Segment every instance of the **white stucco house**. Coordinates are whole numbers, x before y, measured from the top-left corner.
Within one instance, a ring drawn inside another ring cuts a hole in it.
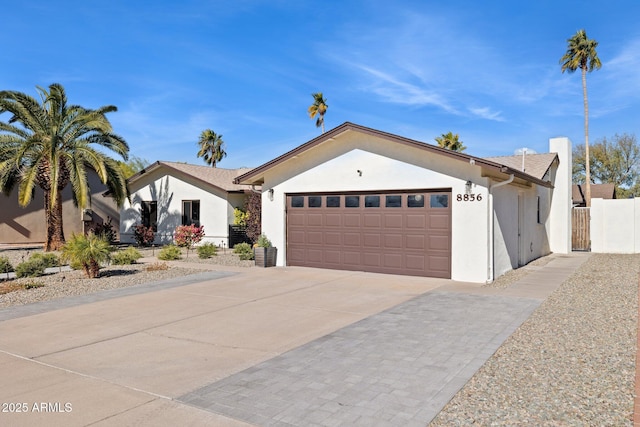
[[[242,208],[247,194],[252,187],[233,183],[235,178],[250,169],[226,169],[172,162],[158,161],[127,179],[131,196],[130,201],[126,201],[120,212],[120,240],[124,243],[135,243],[133,228],[139,224],[153,227],[156,232],[154,244],[165,244],[173,241],[173,234],[177,226],[193,224],[204,226],[205,236],[202,242],[210,242],[222,247],[229,247],[229,227],[234,221],[234,207]]]
[[[489,282],[505,272],[551,252],[568,253],[571,248],[571,142],[566,138],[550,139],[550,153],[485,159],[440,148],[432,145],[347,122],[234,179],[235,185],[262,186],[262,230],[278,249],[277,264],[281,266],[302,266],[448,278],[455,280],[481,283]],[[162,181],[155,181],[157,187],[162,187]]]

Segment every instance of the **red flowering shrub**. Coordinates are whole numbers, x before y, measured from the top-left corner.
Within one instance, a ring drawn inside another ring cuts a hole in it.
[[[174,240],[176,245],[180,247],[186,247],[187,251],[187,256],[188,258],[189,251],[196,244],[201,241],[204,236],[204,226],[186,225],[176,227],[174,235]]]

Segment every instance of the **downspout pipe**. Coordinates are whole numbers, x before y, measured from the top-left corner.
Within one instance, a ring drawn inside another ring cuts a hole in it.
[[[491,283],[495,278],[494,263],[495,259],[494,248],[494,210],[493,195],[492,191],[497,188],[507,185],[513,182],[515,175],[511,173],[509,179],[489,186],[488,190],[489,196],[489,204],[488,208],[489,212],[488,219],[489,223],[488,240],[488,253],[489,257],[488,264],[488,272],[487,283]]]

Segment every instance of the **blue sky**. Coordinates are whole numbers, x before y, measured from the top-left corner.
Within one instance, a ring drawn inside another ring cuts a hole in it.
[[[196,155],[198,135],[207,127],[223,135],[228,155],[218,166],[230,168],[259,165],[319,135],[320,131],[306,114],[314,92],[323,91],[329,107],[324,121],[328,130],[347,121],[427,142],[448,131],[459,134],[470,155],[485,156],[508,155],[521,146],[546,153],[550,136],[568,136],[576,144],[584,142],[581,74],[561,74],[559,60],[566,50],[566,39],[582,28],[599,43],[598,52],[604,66],[587,76],[590,107],[590,141],[627,132],[640,137],[640,2],[632,0],[441,1],[300,1],[111,0],[106,2],[33,0],[3,4],[3,65],[0,69],[0,89],[18,90],[36,96],[36,85],[46,87],[55,81],[65,86],[70,102],[90,108],[115,104],[119,111],[108,115],[116,131],[130,144],[131,154],[149,161],[165,160],[204,164]]]

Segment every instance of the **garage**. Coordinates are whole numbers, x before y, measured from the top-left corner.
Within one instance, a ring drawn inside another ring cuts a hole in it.
[[[446,189],[425,190],[335,193],[288,194],[286,198],[286,223],[287,265],[433,277],[451,278],[451,189]]]

